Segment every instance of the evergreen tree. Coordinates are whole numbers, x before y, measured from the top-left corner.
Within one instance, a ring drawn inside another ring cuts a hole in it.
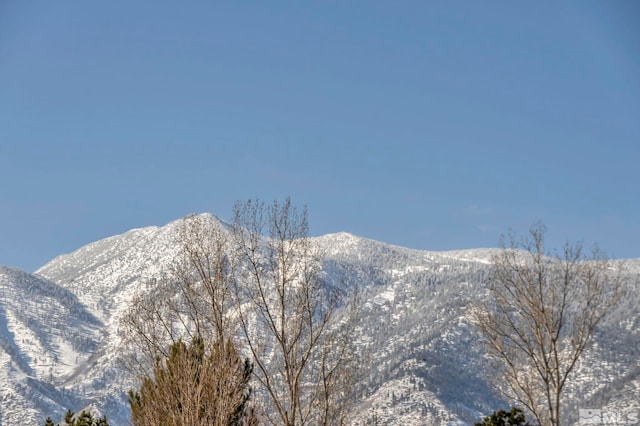
[[[171,346],[168,358],[164,360],[158,359],[154,368],[153,377],[144,379],[139,391],[130,390],[129,395],[133,426],[154,426],[160,424],[169,426],[190,425],[230,426],[257,424],[255,416],[247,406],[251,391],[248,384],[252,373],[252,364],[247,360],[241,359],[231,341],[218,341],[207,351],[202,338],[194,338],[189,346],[181,340]]]
[[[529,422],[526,422],[525,416],[522,410],[518,408],[514,407],[508,412],[501,409],[495,412],[490,416],[484,418],[483,422],[479,423],[475,423],[475,426],[529,426]]]
[[[103,417],[97,420],[96,422],[96,426],[109,426],[106,416],[103,416]]]
[[[94,422],[92,414],[90,412],[82,411],[78,417],[77,418],[75,424],[75,426],[94,426]]]
[[[76,418],[75,414],[71,410],[67,410],[65,417],[65,421],[63,426],[109,426],[106,416],[98,419],[94,419],[92,413],[83,410]],[[54,426],[52,419],[48,416],[45,422],[45,426]],[[60,426],[60,424],[56,424],[55,426]]]
[[[75,426],[74,414],[69,408],[65,416],[65,424],[71,426]]]

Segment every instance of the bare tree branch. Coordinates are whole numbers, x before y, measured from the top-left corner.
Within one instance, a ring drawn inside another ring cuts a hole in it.
[[[501,251],[493,257],[493,269],[487,281],[490,299],[476,310],[475,321],[484,337],[489,354],[496,362],[499,373],[495,377],[498,389],[506,395],[522,404],[541,425],[559,425],[561,418],[561,396],[575,366],[587,347],[599,322],[620,299],[624,287],[620,272],[595,249],[591,258],[584,257],[581,243],[574,246],[566,244],[561,254],[552,256],[545,251],[544,242],[545,227],[536,223],[531,229],[528,237],[518,243],[511,233],[508,246],[501,238]]]

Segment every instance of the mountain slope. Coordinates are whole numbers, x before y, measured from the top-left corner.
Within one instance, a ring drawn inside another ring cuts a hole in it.
[[[73,293],[45,279],[14,269],[0,266],[0,397],[1,403],[0,424],[34,424],[41,419],[42,412],[57,412],[72,404],[75,399],[64,392],[72,383],[77,373],[99,349],[103,326],[101,322],[79,302]]]

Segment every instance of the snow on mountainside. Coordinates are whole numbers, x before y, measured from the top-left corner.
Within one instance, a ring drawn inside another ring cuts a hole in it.
[[[338,233],[315,238],[323,253],[323,279],[328,286],[359,287],[363,301],[363,317],[354,339],[367,354],[362,360],[367,369],[360,385],[353,423],[386,425],[471,424],[485,414],[508,405],[493,394],[485,378],[486,360],[468,316],[471,304],[485,295],[483,284],[493,249],[435,252],[412,250],[362,238],[346,233]],[[179,220],[165,226],[137,229],[87,245],[70,254],[59,256],[32,275],[6,268],[0,269],[0,425],[26,424],[18,420],[28,412],[27,424],[40,424],[47,415],[62,417],[67,408],[77,411],[88,406],[96,407],[115,425],[126,425],[129,419],[125,393],[134,384],[117,362],[120,351],[119,319],[136,293],[147,291],[177,259],[177,233]],[[594,348],[580,365],[576,383],[568,396],[567,405],[576,408],[567,416],[574,424],[577,420],[577,408],[627,409],[640,400],[640,325],[638,280],[640,261],[627,262],[633,276],[631,293],[603,325]]]
[[[99,349],[103,325],[78,299],[73,293],[51,282],[19,270],[0,266],[0,425],[37,424],[42,418],[42,412],[61,412],[76,401],[63,390],[72,385],[77,374]]]
[[[172,262],[177,254],[176,243],[176,231],[179,220],[162,227],[151,227],[131,230],[123,234],[101,240],[87,245],[72,253],[59,256],[35,272],[36,274],[47,278],[72,291],[103,320],[108,321],[118,316],[121,309],[126,307],[126,303],[143,283],[139,279],[159,276]]]

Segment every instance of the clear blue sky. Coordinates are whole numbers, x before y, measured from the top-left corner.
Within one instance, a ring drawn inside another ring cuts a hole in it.
[[[189,213],[207,211],[229,220],[234,201],[256,196],[266,200],[291,196],[295,204],[308,204],[313,235],[342,231],[413,248],[438,250],[496,246],[499,236],[511,227],[523,233],[535,219],[547,223],[549,243],[559,246],[565,239],[597,242],[614,257],[640,257],[640,1],[513,2],[509,1],[315,2],[35,1],[0,1],[0,263],[32,271],[54,257],[96,240],[142,226],[161,225]]]

